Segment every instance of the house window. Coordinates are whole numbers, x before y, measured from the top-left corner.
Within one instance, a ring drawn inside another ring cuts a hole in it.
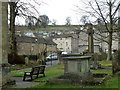
[[[31,48],[31,51],[33,51],[34,47],[33,45]]]
[[[68,49],[69,51],[69,46]]]
[[[66,42],[66,46],[68,46],[68,42]]]
[[[60,43],[61,45],[62,48],[62,43]]]

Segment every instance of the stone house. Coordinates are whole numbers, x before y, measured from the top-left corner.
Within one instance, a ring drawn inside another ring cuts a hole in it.
[[[17,51],[18,55],[38,55],[38,53],[44,52],[46,48],[46,43],[44,39],[40,39],[31,37],[22,36],[18,36],[16,37],[17,45]]]
[[[79,53],[83,53],[84,51],[88,50],[88,45],[79,45],[78,50]],[[94,45],[94,53],[100,52],[101,50],[99,45]]]
[[[57,45],[58,50],[66,52],[77,53],[81,53],[85,50],[88,49],[88,37],[86,33],[81,31],[79,34],[66,34],[58,36],[55,36],[53,39],[53,40]],[[101,49],[100,44],[100,43],[94,40],[94,51],[96,52],[100,52]]]
[[[18,55],[23,56],[36,56],[36,59],[39,58],[43,60],[44,58],[45,60],[45,56],[50,52],[57,52],[57,45],[53,42],[49,41],[51,40],[48,41],[43,38],[32,37],[22,36],[16,36],[17,46],[17,51]]]
[[[79,43],[78,48],[78,52],[81,53],[86,50],[88,50],[88,34],[85,32],[84,31],[80,31],[78,41],[79,42],[78,45]],[[102,51],[101,48],[101,42],[94,40],[93,39],[94,45],[94,52],[96,53]]]
[[[78,38],[76,37],[75,41],[76,39],[78,43],[78,47],[75,47],[79,49],[75,49],[77,50],[76,51],[78,50],[79,54],[80,53],[85,50],[88,49],[88,36],[86,32],[81,30],[79,34],[78,36],[77,34]],[[106,42],[100,41],[93,39],[94,45],[94,51],[95,53],[100,52],[107,52],[108,48],[108,44]],[[118,39],[113,39],[112,44],[112,50],[117,50],[118,48]],[[105,32],[102,33],[103,36],[107,36],[109,34]],[[115,32],[114,31],[113,36],[117,36],[117,32]],[[94,39],[96,36],[99,37],[98,35],[93,34]]]
[[[51,40],[53,39],[51,38],[45,38],[45,39],[47,43],[47,55],[51,54],[52,53],[57,53],[58,49],[57,51],[57,44]]]
[[[61,51],[68,52],[72,52],[73,50],[72,49],[76,47],[74,46],[76,41],[75,41],[73,36],[71,35],[67,35],[63,34],[65,35],[61,35],[53,37],[53,43],[54,41],[57,45],[57,49]]]

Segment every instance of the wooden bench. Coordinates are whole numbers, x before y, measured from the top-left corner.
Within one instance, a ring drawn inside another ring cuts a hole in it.
[[[25,81],[25,79],[28,75],[31,79],[32,82],[33,79],[33,75],[36,75],[36,78],[38,78],[39,74],[43,74],[44,78],[45,76],[45,72],[44,74],[45,68],[45,66],[39,66],[35,67],[32,67],[31,72],[25,72],[24,74],[23,81]]]

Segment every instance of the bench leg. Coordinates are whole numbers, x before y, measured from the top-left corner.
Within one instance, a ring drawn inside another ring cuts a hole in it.
[[[23,81],[25,81],[26,76],[24,74]]]
[[[38,78],[39,74],[37,74],[36,78]]]
[[[32,74],[30,77],[31,77],[31,82],[33,79],[32,78]]]
[[[45,77],[45,74],[42,75]]]

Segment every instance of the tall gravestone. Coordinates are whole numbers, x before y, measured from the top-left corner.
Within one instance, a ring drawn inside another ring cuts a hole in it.
[[[8,54],[7,49],[8,51],[7,47],[8,47],[7,41],[8,37],[7,39],[8,34],[7,36],[8,32],[8,4],[9,3],[0,1],[0,87],[1,89],[3,85],[7,84],[7,81],[8,83],[10,79],[9,70],[8,58]]]

